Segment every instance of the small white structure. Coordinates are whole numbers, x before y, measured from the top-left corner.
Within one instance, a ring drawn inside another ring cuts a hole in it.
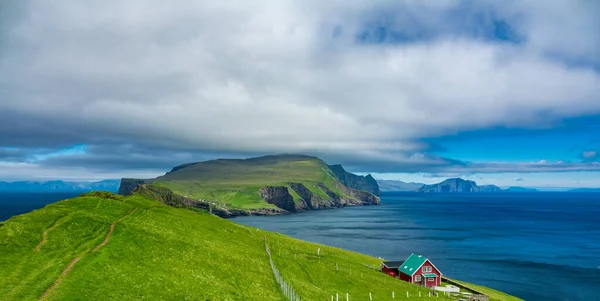
[[[456,286],[452,285],[446,285],[445,287],[437,286],[434,287],[434,290],[438,291],[449,292],[457,293],[460,292],[460,288]]]

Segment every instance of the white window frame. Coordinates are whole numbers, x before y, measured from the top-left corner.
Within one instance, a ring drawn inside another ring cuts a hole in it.
[[[422,278],[421,280],[421,275],[416,275],[414,279],[416,279],[413,281],[417,282],[421,282]]]
[[[432,271],[432,267],[430,266],[423,266],[422,268],[422,272],[425,273],[431,273]]]

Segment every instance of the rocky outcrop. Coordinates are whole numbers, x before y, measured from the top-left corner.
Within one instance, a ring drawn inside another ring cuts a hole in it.
[[[284,210],[292,212],[296,211],[296,207],[292,196],[289,192],[287,187],[283,186],[264,186],[259,189],[259,194],[263,200],[270,204],[272,204]]]
[[[272,208],[267,208],[247,210],[227,208],[215,202],[203,200],[195,200],[175,194],[170,189],[147,184],[145,185],[138,185],[132,192],[161,202],[167,205],[178,208],[194,208],[204,210],[223,218],[230,218],[239,216],[262,215],[276,215],[290,213],[284,210]]]
[[[380,205],[380,198],[370,193],[364,191],[353,189],[348,189],[345,193],[359,200],[360,200],[361,204],[364,205]]]
[[[347,206],[374,205],[379,204],[379,198],[370,193],[349,188],[348,188],[338,183],[335,188],[340,190],[343,194],[339,194],[322,184],[317,184],[316,187],[325,193],[327,196],[320,195],[312,192],[303,184],[299,183],[289,183],[290,188],[294,190],[303,200],[307,204],[308,208],[313,210],[320,209],[337,208]]]
[[[318,209],[318,202],[314,203],[313,205],[314,196],[311,191],[302,184],[300,183],[289,183],[290,188],[299,195],[305,205],[307,210],[308,209],[312,210],[314,209]]]
[[[344,185],[349,188],[365,191],[369,192],[377,196],[381,195],[381,191],[377,182],[370,174],[366,176],[362,176],[356,175],[352,173],[347,172],[341,165],[327,165],[334,174],[339,181]]]
[[[151,179],[142,179],[123,178],[121,181],[118,192],[119,195],[123,195],[124,196],[132,194],[135,189],[139,185],[151,184],[153,180]]]
[[[478,186],[475,181],[466,180],[459,178],[451,178],[437,184],[428,185],[424,185],[418,190],[419,192],[436,193],[464,193],[487,192],[502,192],[503,190],[498,187],[494,185],[488,185]]]
[[[196,200],[173,193],[170,189],[149,184],[139,184],[132,190],[131,194],[138,194],[161,202],[167,205],[178,208],[193,208],[205,210],[224,218],[229,218],[239,216],[262,215],[274,215],[287,214],[300,211],[345,207],[346,206],[379,205],[379,198],[370,193],[349,188],[338,184],[344,196],[339,195],[322,184],[317,187],[327,194],[328,198],[314,193],[301,183],[289,183],[289,188],[285,186],[267,186],[260,188],[259,193],[262,198],[269,203],[279,208],[243,209],[236,209],[225,207],[223,204],[206,200]],[[293,197],[288,189],[292,189],[303,199],[295,203]]]

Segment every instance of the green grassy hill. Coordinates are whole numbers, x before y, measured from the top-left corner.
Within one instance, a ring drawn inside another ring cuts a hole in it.
[[[428,290],[394,279],[369,267],[380,265],[380,260],[353,252],[309,243],[234,223],[201,211],[170,207],[138,195],[126,197],[98,193],[54,203],[30,213],[14,217],[0,224],[0,300],[262,300],[286,300],[273,274],[265,247],[265,239],[271,250],[272,260],[283,278],[303,300],[330,300],[332,295],[339,294],[342,301],[348,292],[351,300],[367,300],[370,292],[374,300],[391,300],[392,292],[406,300],[427,300]],[[440,295],[439,300],[452,300],[456,299]],[[510,300],[499,293],[500,300]],[[412,296],[406,299],[406,291]]]
[[[191,199],[201,199],[222,204],[230,208],[245,209],[274,209],[293,212],[303,210],[338,207],[351,205],[376,204],[380,201],[370,193],[350,188],[342,184],[328,165],[318,158],[301,155],[275,155],[246,159],[223,159],[187,164],[176,167],[170,172],[153,180],[139,181],[131,179],[123,179],[121,193],[125,194],[137,184],[150,184],[171,189],[176,194],[185,196]],[[358,183],[360,179],[366,181],[367,177],[354,176],[353,183]],[[376,183],[373,179],[375,184],[374,191],[379,191]]]

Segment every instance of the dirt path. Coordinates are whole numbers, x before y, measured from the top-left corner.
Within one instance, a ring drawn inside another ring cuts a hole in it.
[[[83,256],[79,256],[72,260],[67,267],[55,281],[44,293],[40,298],[40,300],[44,300],[62,281],[72,269],[75,265],[82,257]]]
[[[39,252],[41,248],[47,241],[47,237],[48,233],[56,228],[66,221],[70,216],[71,215],[68,215],[64,217],[55,222],[56,223],[43,232],[42,239],[35,248],[34,250],[35,252]]]
[[[103,242],[97,246],[96,246],[92,252],[92,254],[96,252],[102,247],[107,244],[114,230],[115,224],[121,221],[126,217],[132,214],[136,209],[133,209],[130,213],[122,217],[118,220],[114,222],[110,225],[110,229]]]
[[[84,252],[79,256],[73,259],[69,264],[63,271],[51,286],[44,292],[40,298],[42,300],[46,299],[56,287],[58,287],[62,280],[66,277],[76,264],[87,252]],[[97,246],[93,249],[92,254],[99,250],[100,248],[108,243],[109,239],[113,232],[116,224],[121,221],[128,216],[137,210],[133,208],[133,210],[116,221],[111,224],[109,231],[104,240],[104,241]],[[40,245],[45,242],[46,232],[44,232],[43,240]],[[53,228],[51,228],[46,231],[48,231]]]

